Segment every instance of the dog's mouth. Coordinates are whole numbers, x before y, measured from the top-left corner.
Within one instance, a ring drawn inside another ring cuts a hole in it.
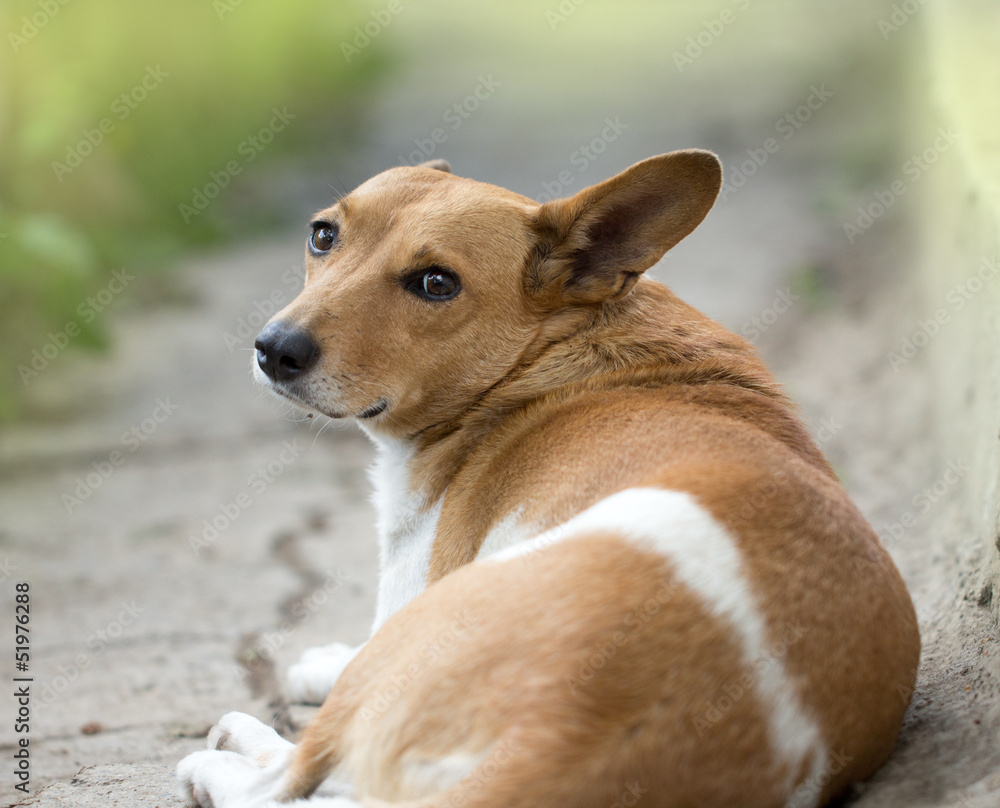
[[[318,404],[306,397],[301,391],[296,389],[297,385],[276,381],[261,372],[255,361],[254,374],[255,380],[266,387],[268,391],[293,404],[300,409],[311,415],[323,415],[335,420],[340,420],[351,417],[361,420],[371,420],[384,413],[389,409],[390,401],[385,397],[381,397],[371,405],[358,412],[354,413]]]
[[[335,412],[329,412],[317,406],[306,401],[299,395],[289,390],[282,385],[277,384],[269,380],[266,384],[269,391],[283,399],[289,401],[297,407],[310,415],[318,414],[326,416],[333,419],[341,419],[347,416],[345,413]]]
[[[362,419],[370,419],[382,414],[388,409],[389,402],[386,398],[382,397],[377,402],[356,415],[357,418]]]

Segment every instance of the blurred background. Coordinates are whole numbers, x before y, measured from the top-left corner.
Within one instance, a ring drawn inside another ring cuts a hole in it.
[[[999,306],[988,263],[996,252],[997,4],[993,2],[710,0],[326,1],[175,0],[169,4],[104,0],[10,0],[0,7],[0,472],[0,577],[5,614],[14,581],[30,581],[34,595],[35,786],[51,786],[36,804],[78,804],[82,791],[115,782],[139,804],[172,804],[172,768],[224,711],[243,708],[294,736],[311,714],[282,700],[279,674],[309,645],[364,641],[373,612],[377,554],[365,473],[373,450],[358,432],[300,420],[255,390],[248,376],[254,335],[301,288],[303,244],[310,215],[381,169],[443,156],[458,174],[505,186],[538,200],[570,195],[654,154],[687,147],[711,148],[724,160],[726,186],[708,219],[650,272],[686,300],[757,345],[901,568],[920,610],[926,659],[897,755],[869,787],[850,795],[851,805],[990,805],[1000,791],[995,600]],[[7,772],[0,772],[0,797],[19,797]],[[3,725],[0,748],[14,741]]]
[[[458,172],[507,186],[534,198],[568,195],[652,154],[688,145],[714,149],[735,168],[769,137],[777,137],[781,153],[760,152],[771,165],[751,166],[763,178],[751,208],[773,206],[770,222],[798,214],[773,178],[822,147],[803,199],[835,220],[849,210],[893,146],[901,98],[892,55],[903,38],[884,39],[871,4],[716,3],[447,3],[296,2],[282,6],[226,0],[183,0],[168,5],[55,1],[51,3],[5,3],[1,13],[8,42],[2,50],[0,190],[0,337],[3,343],[0,418],[59,413],[60,404],[42,391],[49,366],[70,364],[80,352],[112,348],[110,309],[190,300],[174,281],[180,255],[287,231],[333,197],[390,165],[445,155]],[[111,290],[89,305],[121,269],[139,279],[121,294]],[[803,238],[799,227],[785,227],[782,235]]]

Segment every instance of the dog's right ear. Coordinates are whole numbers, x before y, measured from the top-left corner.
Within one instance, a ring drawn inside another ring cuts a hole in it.
[[[434,159],[420,163],[415,167],[423,167],[435,169],[449,173],[451,173],[451,166],[445,159]]]
[[[628,293],[641,274],[659,260],[663,254],[691,232],[706,216],[721,189],[721,166],[715,154],[700,150],[683,150],[650,158],[603,182],[583,190],[572,197],[542,204],[534,217],[533,226],[538,237],[534,251],[529,260],[525,281],[528,292],[542,304],[554,308],[562,305],[595,304],[618,299]]]

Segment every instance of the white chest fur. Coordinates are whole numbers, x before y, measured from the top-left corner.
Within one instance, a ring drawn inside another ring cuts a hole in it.
[[[393,614],[424,590],[431,552],[444,498],[432,504],[411,489],[409,464],[412,458],[412,448],[406,443],[377,439],[378,456],[370,475],[374,488],[373,500],[377,511],[377,525],[380,547],[380,567],[375,621],[372,634]]]

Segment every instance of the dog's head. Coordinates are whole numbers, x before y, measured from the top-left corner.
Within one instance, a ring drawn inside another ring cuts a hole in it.
[[[304,408],[335,418],[354,418],[383,433],[407,437],[461,414],[507,376],[542,341],[553,338],[551,325],[625,297],[642,273],[699,224],[713,204],[721,184],[721,165],[712,153],[692,150],[653,157],[571,197],[542,204],[498,187],[455,176],[442,161],[384,171],[314,217],[306,249],[306,275],[304,291],[263,329],[256,342],[255,379]]]

